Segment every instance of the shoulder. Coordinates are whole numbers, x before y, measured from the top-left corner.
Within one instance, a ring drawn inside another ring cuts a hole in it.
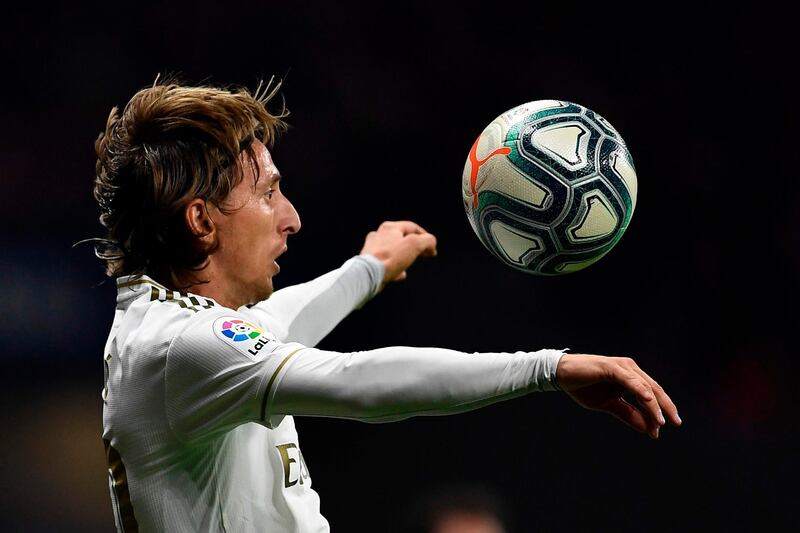
[[[190,305],[181,299],[169,297],[176,293],[166,295],[156,287],[152,287],[152,291],[143,291],[123,307],[118,307],[119,319],[114,337],[122,350],[150,358],[158,354],[163,354],[163,350],[170,344],[177,335],[213,308]]]
[[[215,336],[224,342],[236,347],[240,347],[252,344],[257,344],[261,341],[275,341],[274,335],[263,327],[251,321],[239,313],[225,313],[215,317],[212,326],[212,330]]]
[[[204,354],[216,354],[225,353],[252,360],[258,360],[275,350],[280,343],[272,332],[265,327],[255,318],[231,309],[217,306],[194,314],[186,319],[180,329],[175,332],[168,352],[175,355],[190,353],[195,357]]]
[[[142,291],[138,298],[125,310],[125,317],[130,327],[137,330],[149,332],[148,337],[156,337],[163,341],[166,337],[173,342],[179,339],[201,341],[207,341],[215,338],[238,347],[268,333],[257,316],[245,316],[238,311],[220,305],[212,299],[189,293],[183,293],[152,284],[149,291]]]
[[[131,302],[121,306],[124,311],[124,318],[127,322],[135,327],[143,326],[147,329],[161,329],[165,326],[170,326],[171,331],[191,323],[196,317],[216,309],[223,309],[213,300],[196,295],[183,293],[167,289],[148,279],[137,280],[129,295],[122,293],[126,284],[119,285],[120,295],[118,299],[118,304],[127,300]]]

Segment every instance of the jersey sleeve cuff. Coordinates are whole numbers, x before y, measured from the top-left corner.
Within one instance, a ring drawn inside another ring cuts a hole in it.
[[[558,384],[556,378],[558,363],[568,348],[563,349],[545,349],[534,352],[540,362],[536,368],[535,377],[539,390],[544,391],[558,391],[562,390]]]
[[[373,255],[369,254],[354,256],[351,261],[360,265],[365,269],[369,278],[370,286],[368,296],[357,305],[355,309],[360,309],[379,292],[382,284],[385,272],[385,268],[383,262],[378,259]]]

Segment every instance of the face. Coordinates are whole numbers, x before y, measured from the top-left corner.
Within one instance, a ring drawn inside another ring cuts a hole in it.
[[[219,246],[212,256],[216,267],[227,285],[226,291],[239,306],[267,299],[273,291],[272,277],[281,271],[276,259],[287,250],[287,237],[299,231],[301,224],[296,210],[280,190],[280,175],[266,147],[260,141],[254,141],[253,146],[259,171],[258,180],[253,162],[244,155],[244,176],[223,203],[224,212],[209,205],[209,213],[216,227]]]

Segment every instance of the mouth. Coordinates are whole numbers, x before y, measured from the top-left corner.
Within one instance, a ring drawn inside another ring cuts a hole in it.
[[[276,274],[281,271],[280,266],[277,262],[277,258],[281,256],[283,254],[288,250],[288,246],[284,245],[280,252],[275,256],[275,260],[273,260],[273,264],[274,264],[276,270]]]

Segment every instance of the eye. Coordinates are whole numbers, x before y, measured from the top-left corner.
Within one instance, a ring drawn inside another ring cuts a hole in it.
[[[271,200],[273,196],[274,192],[274,189],[270,188],[264,193],[264,196],[269,200]]]

